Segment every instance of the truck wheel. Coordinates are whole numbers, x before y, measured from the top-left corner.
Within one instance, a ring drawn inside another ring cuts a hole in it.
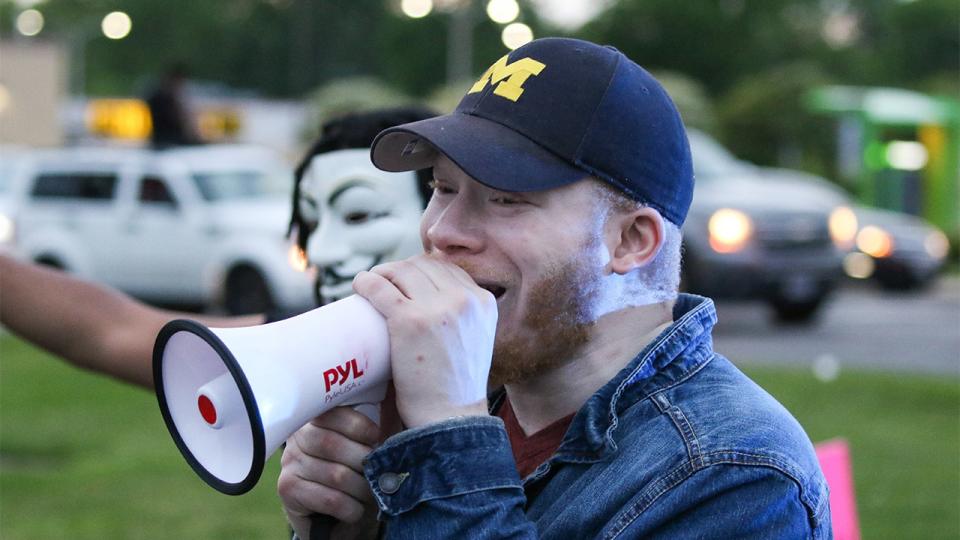
[[[776,296],[770,299],[770,304],[773,309],[778,322],[788,324],[809,324],[813,322],[827,294],[821,294],[809,299],[801,300],[788,299],[781,296]]]
[[[907,272],[877,272],[874,277],[884,291],[907,291],[923,289],[927,283]]]
[[[62,271],[66,271],[68,269],[66,267],[57,257],[49,255],[42,255],[35,258],[34,262],[39,265],[49,268]]]
[[[227,312],[232,315],[240,315],[264,313],[274,309],[274,303],[267,283],[258,270],[249,266],[240,266],[231,270],[226,278],[225,293],[225,307]]]

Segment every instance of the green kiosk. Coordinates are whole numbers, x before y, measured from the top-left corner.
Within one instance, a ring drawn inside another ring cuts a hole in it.
[[[903,89],[826,86],[809,93],[808,106],[814,111],[838,116],[837,165],[839,178],[852,187],[863,204],[922,216],[946,232],[956,247],[960,230],[960,102],[954,99],[936,98]]]

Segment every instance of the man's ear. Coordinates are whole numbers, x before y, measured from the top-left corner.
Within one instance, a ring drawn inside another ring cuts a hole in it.
[[[645,207],[611,217],[610,226],[614,227],[611,235],[613,242],[611,253],[610,268],[612,272],[622,275],[650,263],[658,254],[664,242],[664,225],[662,216],[655,209]]]

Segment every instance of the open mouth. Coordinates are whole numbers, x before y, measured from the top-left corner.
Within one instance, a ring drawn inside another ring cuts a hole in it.
[[[499,300],[506,290],[505,287],[493,284],[487,284],[479,283],[477,285],[493,294],[496,299]]]

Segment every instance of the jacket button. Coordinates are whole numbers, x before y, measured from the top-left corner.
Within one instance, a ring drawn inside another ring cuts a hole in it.
[[[382,492],[389,495],[397,492],[403,479],[400,475],[393,473],[383,473],[378,479],[378,486]]]

